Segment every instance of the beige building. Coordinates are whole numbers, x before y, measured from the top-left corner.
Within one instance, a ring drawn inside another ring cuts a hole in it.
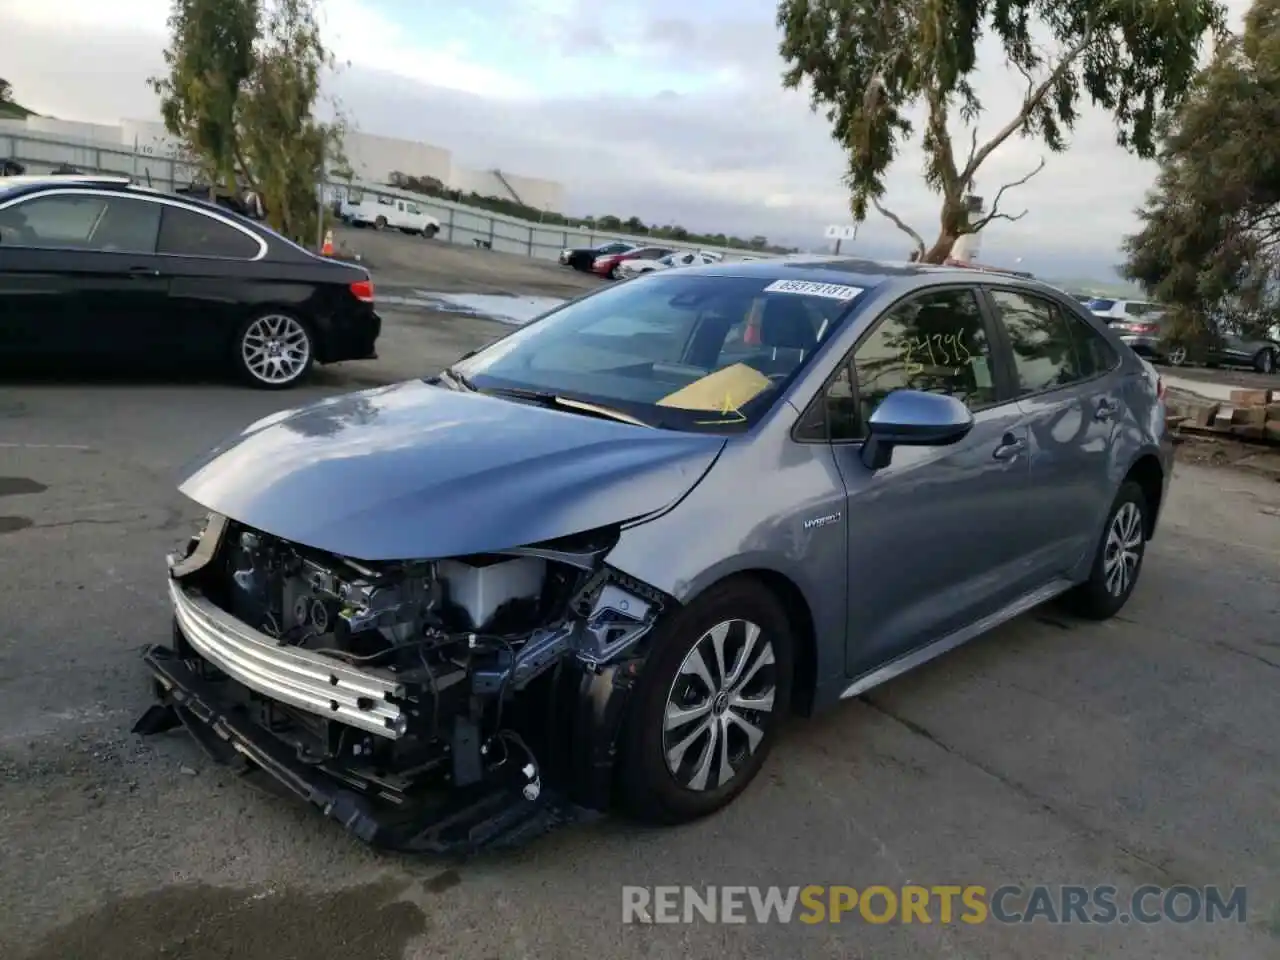
[[[357,180],[373,183],[388,183],[392,173],[434,178],[454,190],[515,200],[539,210],[564,211],[564,184],[549,180],[523,176],[504,169],[472,169],[455,164],[450,150],[424,143],[351,131],[344,142],[344,150]],[[66,156],[55,156],[39,143],[25,143],[14,153],[34,160],[89,165],[87,154],[93,147],[123,149],[138,156],[134,166],[145,165],[145,157],[174,158],[179,146],[159,122],[125,119],[115,126],[75,122],[43,117],[29,117],[24,120],[0,120],[0,153],[4,153],[6,136],[44,138],[81,145]],[[112,170],[121,166],[113,157]]]

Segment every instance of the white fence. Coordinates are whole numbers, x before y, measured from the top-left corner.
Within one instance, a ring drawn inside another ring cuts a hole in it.
[[[774,255],[757,251],[703,246],[679,241],[555,225],[541,224],[438,198],[429,197],[378,184],[334,182],[324,186],[325,203],[331,203],[353,188],[369,195],[410,199],[441,222],[440,240],[473,247],[478,240],[493,250],[543,259],[555,259],[564,248],[590,246],[609,240],[617,239],[689,250],[715,250],[731,260],[746,257],[766,258]],[[189,165],[146,146],[136,150],[123,146],[0,130],[0,160],[11,159],[23,164],[29,174],[45,173],[64,163],[86,173],[126,175],[159,190],[172,190],[190,183],[197,171]]]

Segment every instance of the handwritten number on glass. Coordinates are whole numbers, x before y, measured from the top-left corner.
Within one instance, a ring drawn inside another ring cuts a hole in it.
[[[913,377],[924,372],[926,359],[929,367],[960,367],[969,363],[973,355],[960,334],[933,334],[927,336],[907,338],[902,348],[902,360],[907,377]]]

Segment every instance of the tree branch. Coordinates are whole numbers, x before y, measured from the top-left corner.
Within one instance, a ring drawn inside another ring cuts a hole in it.
[[[1096,18],[1091,16],[1087,21],[1082,37],[1072,46],[1065,51],[1052,71],[1040,84],[1030,87],[1019,113],[977,151],[967,165],[960,178],[964,182],[970,182],[977,170],[988,157],[1011,136],[1023,127],[1034,110],[1042,103],[1054,86],[1092,42],[1095,34]],[[1024,75],[1030,80],[1029,74],[1024,71]]]
[[[994,220],[1001,219],[1013,222],[1019,220],[1027,214],[1028,210],[1024,209],[1021,213],[1014,215],[999,212],[999,203],[1006,191],[1025,184],[1042,171],[1045,165],[1043,156],[1036,167],[1026,175],[1019,179],[1001,186],[993,199],[990,213],[969,225],[965,232],[967,234],[976,234]]]
[[[921,258],[923,258],[927,248],[921,236],[898,216],[881,205],[877,199],[872,198],[871,202],[875,209],[899,229],[911,237]]]

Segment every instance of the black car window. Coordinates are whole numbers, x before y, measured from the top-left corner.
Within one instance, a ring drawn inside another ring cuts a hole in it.
[[[1082,381],[1108,369],[1114,364],[1114,358],[1108,345],[1081,320],[1068,316],[1054,303],[1044,298],[1029,294],[1004,290],[991,290],[991,296],[998,319],[1006,329],[1012,350],[1019,393],[1025,395]]]
[[[160,218],[160,205],[147,201],[110,195],[85,193],[36,196],[0,210],[0,245],[57,248],[105,252],[154,253]]]
[[[166,206],[160,231],[158,251],[162,254],[250,260],[259,254],[260,246],[256,240],[237,229],[202,213],[175,206]]]
[[[845,436],[832,435],[834,440],[861,437],[867,420],[887,394],[899,389],[911,389],[952,395],[976,410],[997,402],[991,351],[975,291],[968,289],[952,289],[922,294],[893,308],[855,349],[854,360],[859,396],[858,422],[832,423],[833,434],[840,430]]]

